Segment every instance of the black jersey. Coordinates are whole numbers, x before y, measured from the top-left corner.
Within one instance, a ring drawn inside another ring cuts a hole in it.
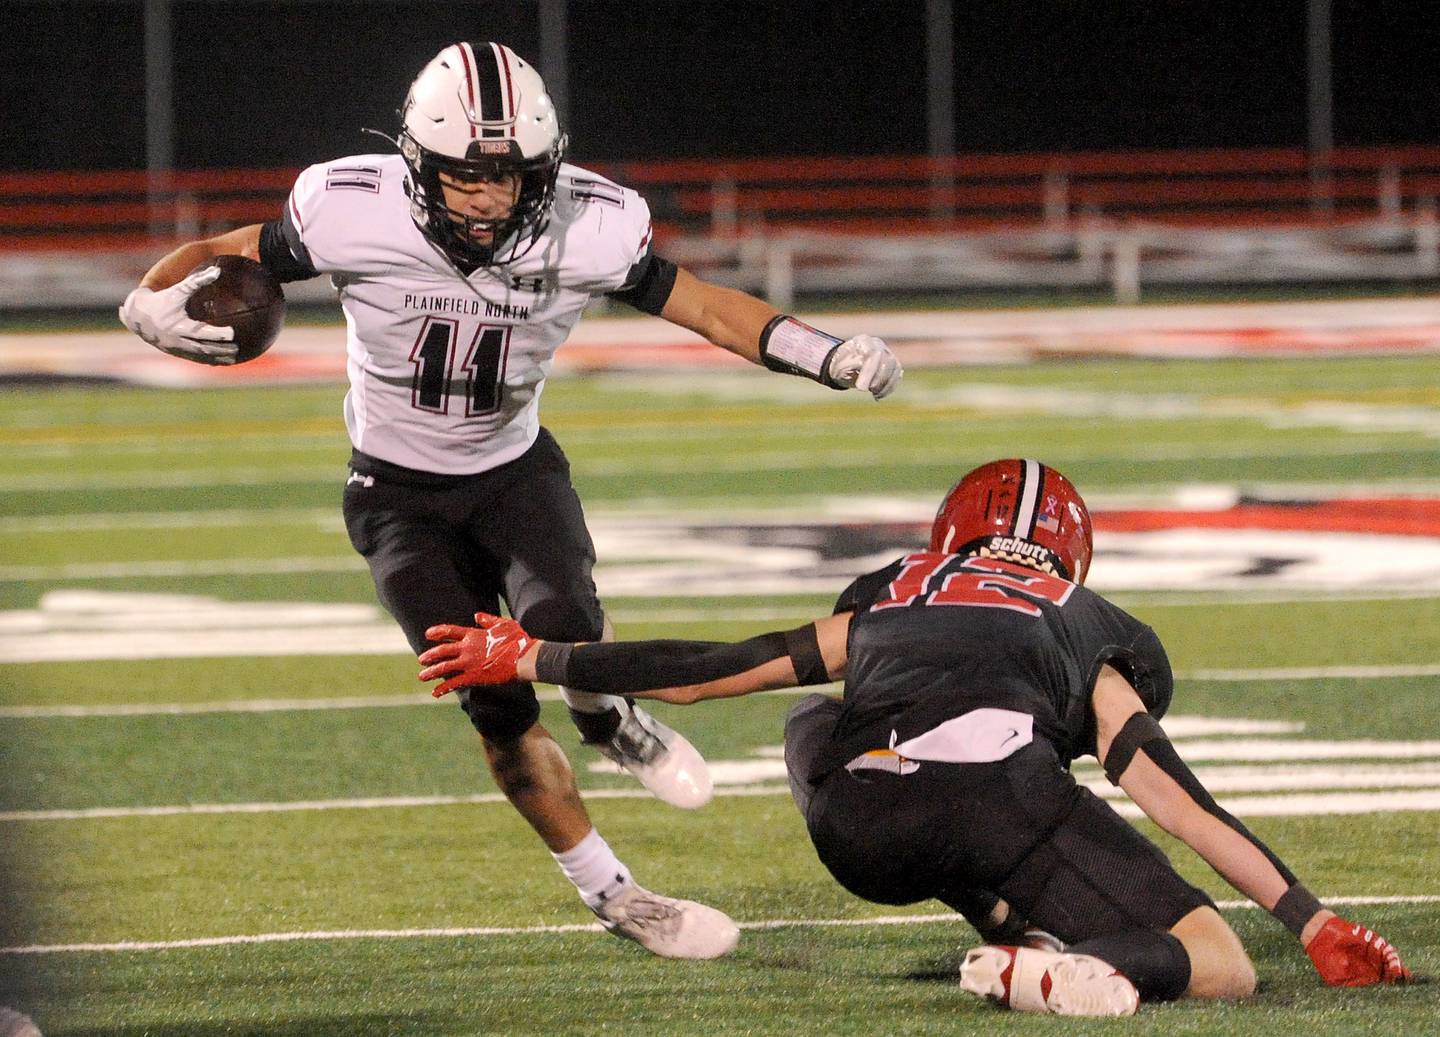
[[[1163,716],[1171,698],[1174,678],[1163,646],[1150,628],[1089,589],[1008,561],[914,552],[854,581],[840,596],[835,612],[852,611],[843,707],[830,751],[823,754],[822,768],[831,769],[861,753],[907,741],[973,709],[992,706],[1033,715],[1035,735],[1053,743],[1063,763],[1096,751],[1094,726],[1088,703],[1101,667],[1108,663],[1128,677],[1154,717]]]

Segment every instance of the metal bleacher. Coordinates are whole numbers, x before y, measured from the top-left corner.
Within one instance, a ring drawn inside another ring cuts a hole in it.
[[[865,290],[910,291],[1012,287],[1108,288],[1119,301],[1133,301],[1151,285],[1341,281],[1415,281],[1440,276],[1440,230],[1435,209],[1440,187],[1440,147],[1337,148],[1319,168],[1301,148],[955,156],[944,160],[910,156],[838,157],[588,163],[593,168],[643,192],[652,207],[658,241],[667,255],[720,281],[761,292],[782,307],[801,294]],[[118,285],[132,284],[150,260],[178,242],[274,217],[298,169],[228,169],[148,174],[142,171],[0,173],[1,304],[7,307],[112,304]]]

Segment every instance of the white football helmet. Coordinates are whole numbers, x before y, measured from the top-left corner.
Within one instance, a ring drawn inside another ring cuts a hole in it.
[[[455,261],[473,267],[511,262],[529,250],[544,229],[553,202],[556,178],[568,142],[539,73],[503,44],[459,42],[446,47],[422,70],[411,86],[401,113],[400,150],[411,172],[407,180],[412,216],[420,230]],[[469,180],[519,176],[518,199],[508,214],[497,219],[482,219],[447,208],[439,179],[441,171]],[[475,240],[476,232],[490,231],[488,244]]]

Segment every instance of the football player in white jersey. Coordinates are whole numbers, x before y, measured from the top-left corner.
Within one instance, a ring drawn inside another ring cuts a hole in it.
[[[749,294],[707,283],[651,252],[649,207],[637,193],[563,161],[567,143],[539,73],[499,43],[458,43],[445,47],[416,77],[405,101],[396,154],[362,154],[312,166],[301,172],[280,218],[184,245],[155,263],[119,310],[122,323],[162,351],[206,364],[234,363],[233,332],[187,318],[184,301],[218,272],[188,273],[216,254],[241,254],[260,261],[285,282],[329,274],[346,314],[349,388],[343,411],[354,450],[343,505],[350,540],[370,566],[380,600],[399,622],[417,654],[428,647],[427,627],[469,622],[476,611],[497,612],[501,601],[536,636],[558,641],[592,641],[605,637],[607,625],[591,579],[594,551],[563,452],[538,420],[538,400],[553,359],[589,302],[602,294],[655,314],[759,365],[882,398],[898,386],[902,368],[884,341],[864,334],[844,341],[809,327]],[[540,722],[533,686],[517,681],[501,692],[460,696],[498,785],[540,836],[605,927],[664,956],[705,958],[726,954],[739,939],[736,925],[720,911],[639,888],[588,819],[567,760]],[[712,791],[704,761],[687,741],[623,697],[561,690],[584,739],[634,774],[661,799],[686,808],[704,805]]]

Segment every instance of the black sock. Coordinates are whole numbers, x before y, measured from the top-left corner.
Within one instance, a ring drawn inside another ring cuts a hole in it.
[[[582,741],[587,744],[607,744],[614,736],[623,718],[619,709],[612,708],[600,713],[583,712],[570,707],[569,711],[571,718],[582,737]]]
[[[1188,954],[1179,940],[1171,934],[1144,930],[1132,930],[1093,938],[1067,947],[1068,952],[1092,955],[1110,964],[1134,984],[1142,1001],[1161,1001],[1177,999],[1184,994],[1191,978],[1191,966]]]
[[[985,944],[1015,945],[1021,942],[1026,926],[1025,920],[1013,909],[1008,910],[1005,918],[998,923],[991,923],[991,916],[1001,898],[993,892],[977,889],[960,889],[948,890],[937,898],[963,916],[976,929]]]

